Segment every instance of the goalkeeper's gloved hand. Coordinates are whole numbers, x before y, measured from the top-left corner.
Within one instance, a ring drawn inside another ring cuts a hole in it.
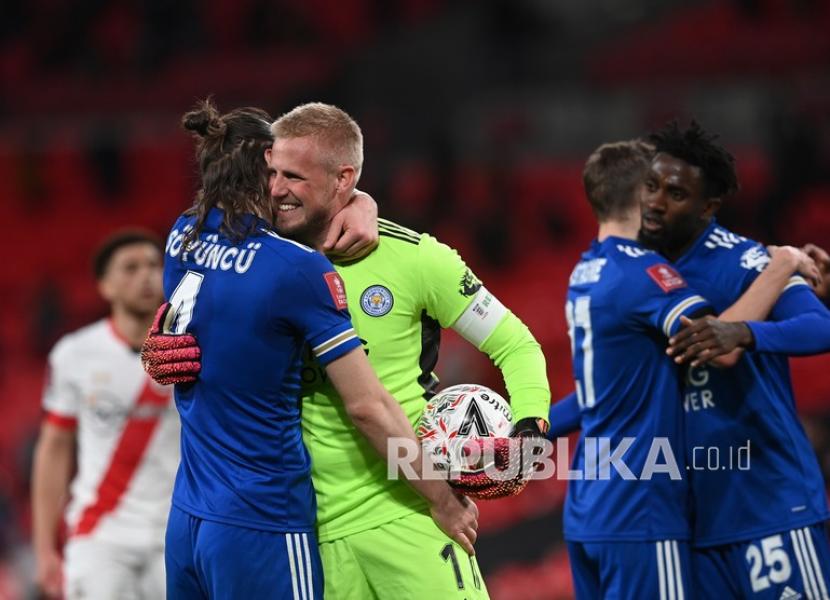
[[[450,484],[461,493],[472,498],[489,500],[516,495],[525,489],[531,474],[523,468],[523,438],[488,438],[474,439],[466,442],[465,448],[476,446],[469,450],[487,461],[492,457],[497,475],[491,468],[483,469],[463,470],[457,478],[450,480]],[[507,476],[512,472],[514,476]]]
[[[546,440],[546,435],[549,427],[548,422],[541,418],[527,417],[516,422],[510,436],[513,438],[542,440]],[[532,454],[523,451],[523,455],[528,454],[524,458],[523,469],[531,473],[535,470],[539,470],[543,467],[540,463],[532,459],[532,456],[537,456],[543,453],[544,448],[540,446],[534,446],[531,448]]]
[[[171,308],[170,303],[164,303],[158,310],[154,320],[141,349],[141,359],[143,367],[153,380],[162,385],[188,383],[195,381],[201,368],[201,353],[195,337],[189,333],[179,334],[167,334],[163,333],[162,325],[165,321]]]
[[[522,437],[545,438],[549,427],[547,422],[541,418],[526,417],[516,422],[509,437]]]

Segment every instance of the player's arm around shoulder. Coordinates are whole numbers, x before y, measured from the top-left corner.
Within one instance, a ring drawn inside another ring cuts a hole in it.
[[[741,268],[759,273],[748,288],[737,301],[719,315],[720,319],[726,321],[765,320],[782,293],[798,285],[807,285],[801,274],[819,280],[821,276],[816,265],[808,255],[797,248],[788,246],[772,246],[766,249],[759,245],[751,247],[742,254]],[[755,256],[754,260],[749,261],[745,258],[750,255]]]
[[[765,247],[746,239],[735,248],[732,264],[737,280],[752,282],[736,301],[715,319],[711,317],[688,322],[681,333],[672,340],[671,352],[677,362],[690,362],[694,366],[707,362],[719,367],[731,367],[737,363],[744,349],[753,348],[768,351],[785,349],[793,353],[812,353],[824,351],[830,346],[830,321],[827,314],[820,316],[821,306],[815,299],[805,277],[817,285],[821,283],[821,273],[811,257],[795,247]]]
[[[504,305],[484,285],[455,250],[424,234],[420,246],[419,272],[427,312],[438,320],[442,327],[450,327],[479,350],[487,354],[502,372],[508,392],[514,417],[514,424],[530,418],[542,432],[547,429],[550,400],[550,392],[545,358],[540,345],[524,323]]]

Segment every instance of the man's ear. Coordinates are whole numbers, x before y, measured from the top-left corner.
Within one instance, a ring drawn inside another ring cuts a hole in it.
[[[270,161],[272,153],[272,149],[270,146],[265,149],[264,156],[266,163],[270,165]]]
[[[337,192],[339,193],[352,192],[356,183],[356,173],[354,167],[350,165],[340,165],[337,177]]]
[[[106,278],[100,279],[97,284],[98,290],[102,298],[108,302],[112,302],[113,298],[112,290],[112,286],[108,282]]]
[[[702,215],[707,221],[714,217],[718,211],[721,206],[722,202],[721,198],[708,198],[706,201],[706,205]]]

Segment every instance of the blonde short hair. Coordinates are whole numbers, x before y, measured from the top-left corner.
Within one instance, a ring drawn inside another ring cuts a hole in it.
[[[302,104],[279,118],[271,125],[271,131],[275,138],[295,138],[311,136],[317,139],[326,160],[333,170],[346,163],[355,169],[355,183],[360,176],[363,162],[363,137],[359,126],[346,112],[335,106],[318,102]]]

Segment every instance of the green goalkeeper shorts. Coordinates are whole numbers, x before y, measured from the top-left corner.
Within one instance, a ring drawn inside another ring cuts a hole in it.
[[[325,599],[330,600],[357,600],[378,599],[383,600],[490,599],[475,558],[468,555],[465,550],[442,532],[428,515],[416,513],[369,530],[319,544],[325,578]]]

